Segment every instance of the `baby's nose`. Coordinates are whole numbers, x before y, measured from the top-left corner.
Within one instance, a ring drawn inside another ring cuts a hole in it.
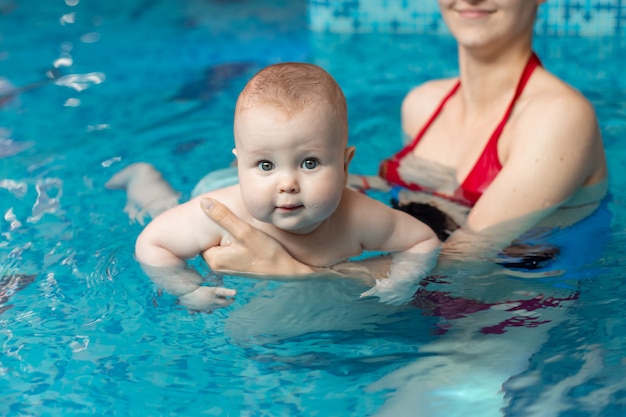
[[[279,185],[279,191],[282,193],[295,193],[299,192],[299,188],[298,183],[296,179],[293,175],[282,175]]]

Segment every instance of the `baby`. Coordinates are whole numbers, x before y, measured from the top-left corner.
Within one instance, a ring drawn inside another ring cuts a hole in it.
[[[326,71],[312,64],[300,63],[282,63],[265,67],[251,79],[240,94],[235,109],[234,130],[235,148],[233,152],[237,160],[238,184],[208,192],[167,210],[152,220],[137,238],[136,257],[146,272],[157,285],[178,298],[182,304],[193,310],[209,310],[229,304],[236,291],[231,289],[202,286],[202,278],[186,261],[217,245],[228,245],[232,237],[204,214],[203,209],[212,199],[220,201],[241,219],[276,239],[299,261],[315,267],[328,267],[368,251],[391,252],[392,261],[388,279],[379,280],[365,295],[375,295],[385,302],[400,302],[412,297],[417,282],[435,266],[440,243],[435,234],[429,227],[405,213],[393,209],[376,200],[347,188],[348,168],[356,148],[347,146],[348,136],[347,107],[344,95],[337,83]]]

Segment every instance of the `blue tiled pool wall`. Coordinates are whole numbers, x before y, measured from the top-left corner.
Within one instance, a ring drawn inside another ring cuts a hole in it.
[[[437,0],[307,0],[309,25],[312,31],[343,33],[363,33],[378,32],[447,34],[448,31],[439,13]],[[626,0],[549,0],[540,6],[536,27],[536,34],[553,35],[596,36],[624,35],[626,31]]]

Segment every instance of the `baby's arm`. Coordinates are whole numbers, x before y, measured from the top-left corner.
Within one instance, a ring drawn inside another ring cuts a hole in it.
[[[233,301],[224,297],[236,296],[236,291],[231,289],[201,286],[203,280],[200,274],[194,269],[188,266],[186,260],[194,257],[210,247],[219,245],[222,237],[222,231],[218,226],[204,215],[200,207],[198,199],[194,199],[164,212],[149,223],[139,236],[136,243],[135,254],[143,269],[158,287],[179,298],[180,303],[193,310],[209,310],[226,306]]]
[[[403,212],[391,208],[375,200],[360,195],[355,200],[356,204],[352,210],[357,217],[366,216],[370,221],[359,221],[365,249],[387,252],[391,252],[391,263],[388,278],[376,279],[376,285],[361,296],[378,296],[382,302],[398,304],[408,301],[414,294],[420,281],[435,267],[441,244],[434,232],[424,223]]]

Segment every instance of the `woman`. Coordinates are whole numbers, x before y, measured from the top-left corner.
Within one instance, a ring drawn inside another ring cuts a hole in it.
[[[531,50],[533,27],[538,6],[546,0],[439,0],[442,15],[458,43],[459,78],[430,81],[410,91],[402,105],[402,126],[410,145],[380,165],[382,178],[353,177],[352,185],[394,190],[399,207],[420,216],[445,239],[436,273],[450,275],[448,280],[433,275],[420,289],[411,304],[440,319],[442,336],[418,348],[423,355],[369,387],[394,392],[376,415],[403,416],[463,415],[500,416],[510,398],[502,384],[529,367],[528,359],[548,337],[548,330],[563,321],[565,308],[558,308],[577,299],[576,287],[537,280],[504,280],[502,274],[476,274],[484,267],[493,267],[493,261],[467,265],[470,259],[492,257],[504,248],[509,254],[515,248],[525,251],[524,246],[509,244],[533,231],[570,225],[592,214],[607,193],[607,168],[596,116],[589,102],[572,88],[545,70]],[[305,333],[350,328],[351,323],[372,323],[384,316],[371,313],[378,303],[359,303],[340,297],[343,287],[334,297],[287,284],[265,297],[256,297],[244,308],[236,309],[230,317],[231,327],[255,333],[241,338],[256,341],[258,335],[296,336],[283,331],[286,308],[292,329]],[[232,234],[231,245],[211,248],[203,254],[213,271],[275,275],[343,274],[352,276],[385,277],[388,265],[382,257],[336,266],[332,271],[315,269],[293,259],[278,242],[238,219],[225,206],[213,201],[205,213]],[[350,283],[346,280],[320,280],[320,285]],[[536,408],[550,410],[549,405],[535,404]],[[169,196],[174,192],[165,186],[163,194]],[[461,257],[462,265],[449,262]],[[303,284],[317,285],[316,279]]]
[[[577,298],[576,286],[568,293],[563,282],[553,287],[548,280],[508,280],[501,274],[479,274],[483,268],[493,268],[494,262],[468,263],[474,258],[491,258],[504,248],[506,254],[529,251],[521,244],[510,245],[518,238],[523,242],[533,232],[570,225],[594,213],[607,193],[607,167],[597,120],[592,106],[582,95],[543,68],[531,48],[536,9],[546,0],[439,0],[442,16],[458,43],[459,78],[430,81],[410,91],[402,104],[402,125],[409,146],[381,164],[380,177],[354,177],[352,185],[363,188],[394,189],[398,207],[414,213],[436,230],[444,242],[436,273],[449,276],[449,280],[435,275],[419,289],[412,303],[426,314],[440,317],[443,335],[418,348],[422,354],[416,360],[392,372],[368,388],[393,393],[375,415],[392,416],[474,415],[503,416],[512,396],[504,384],[528,368],[529,358],[547,339],[549,330],[565,320],[565,306]],[[385,276],[387,266],[382,258],[342,265],[331,271],[318,271],[294,260],[278,243],[239,220],[217,202],[205,213],[232,233],[235,239],[230,246],[216,247],[205,253],[205,259],[215,271],[253,271],[260,274],[303,275],[340,272],[348,275]],[[281,314],[261,314],[254,309],[254,314],[268,322],[280,322]],[[277,292],[270,307],[295,302],[293,297],[281,304]],[[550,410],[551,404],[534,403],[535,410]],[[324,301],[324,297],[310,297],[313,305]],[[256,327],[256,334],[269,334],[268,329]],[[545,258],[557,250],[549,247]],[[450,262],[460,257],[461,263]]]
[[[597,208],[607,191],[607,169],[602,141],[593,107],[581,94],[544,69],[531,48],[537,7],[546,0],[439,0],[441,14],[458,44],[459,78],[430,81],[409,91],[402,104],[402,128],[409,142],[407,147],[381,164],[380,177],[358,177],[351,180],[352,185],[395,190],[399,208],[412,212],[433,227],[445,241],[441,260],[460,254],[466,259],[470,255],[492,256],[529,230],[567,226],[587,216]],[[219,247],[204,256],[214,270],[254,271],[263,274],[309,274],[316,271],[295,261],[277,245],[261,234],[244,226],[218,204],[207,214],[242,236],[229,247]],[[511,253],[524,246],[516,245],[507,249]],[[427,213],[434,213],[438,219],[434,220]]]

